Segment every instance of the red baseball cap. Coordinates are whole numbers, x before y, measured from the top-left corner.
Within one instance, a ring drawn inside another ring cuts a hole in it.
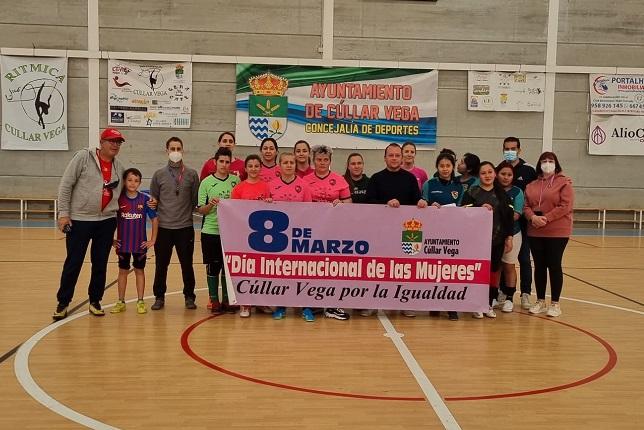
[[[122,142],[126,140],[124,138],[120,131],[114,128],[107,128],[101,133],[100,138],[102,140],[117,140]]]

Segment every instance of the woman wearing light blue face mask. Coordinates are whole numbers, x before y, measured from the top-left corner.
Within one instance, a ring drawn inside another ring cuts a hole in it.
[[[563,282],[562,259],[564,251],[572,231],[572,216],[574,197],[574,193],[571,179],[563,175],[561,166],[554,152],[544,152],[539,158],[537,165],[538,178],[526,187],[524,215],[528,221],[528,236],[534,263],[534,277],[538,300],[528,311],[533,314],[545,313],[551,317],[557,317],[561,315],[561,310],[559,302]],[[545,300],[547,277],[549,273],[551,292],[551,305],[547,306]]]

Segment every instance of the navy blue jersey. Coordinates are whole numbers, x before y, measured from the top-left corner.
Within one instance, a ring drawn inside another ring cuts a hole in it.
[[[458,179],[453,179],[446,181],[434,176],[424,184],[422,190],[422,198],[430,204],[437,203],[441,205],[445,205],[452,204],[459,205],[463,196],[463,186]]]
[[[119,198],[119,208],[117,216],[117,238],[120,242],[119,252],[126,253],[145,253],[146,249],[141,247],[142,242],[147,241],[146,228],[146,216],[151,219],[157,216],[156,211],[151,209],[146,205],[150,197],[142,193],[138,192],[136,197],[132,198],[128,197],[126,193],[121,194]]]

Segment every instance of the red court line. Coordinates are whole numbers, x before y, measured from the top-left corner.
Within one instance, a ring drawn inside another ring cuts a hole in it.
[[[189,337],[196,327],[209,320],[220,315],[214,315],[203,319],[189,326],[183,333],[181,337],[181,345],[183,349],[191,358],[207,367],[228,375],[237,378],[259,384],[290,390],[322,395],[330,396],[354,398],[374,400],[405,401],[425,401],[425,397],[404,397],[382,396],[337,392],[307,388],[283,384],[256,378],[241,374],[227,369],[210,362],[201,357],[192,350],[189,344]]]
[[[289,390],[329,396],[374,400],[417,401],[425,401],[425,397],[407,397],[381,396],[330,391],[314,389],[278,383],[249,376],[230,370],[208,361],[194,352],[189,345],[189,338],[192,332],[201,324],[220,315],[213,315],[205,318],[191,325],[181,335],[181,345],[186,354],[196,361],[207,367],[227,375],[240,379],[255,383]],[[554,392],[576,387],[595,381],[608,373],[614,368],[617,362],[617,353],[609,343],[597,335],[576,326],[547,317],[543,317],[522,312],[516,312],[520,315],[533,317],[565,326],[580,332],[590,337],[602,345],[608,354],[608,359],[605,365],[599,370],[587,377],[565,384],[539,389],[487,395],[444,397],[445,401],[491,400],[495,399],[528,396]]]
[[[604,347],[608,354],[608,359],[605,365],[601,369],[587,377],[565,384],[533,390],[489,395],[453,397],[447,397],[443,400],[450,401],[487,400],[492,399],[507,398],[534,395],[564,390],[570,388],[577,387],[591,382],[600,378],[610,372],[615,366],[617,362],[617,354],[613,347],[606,341],[597,335],[576,326],[566,323],[551,318],[528,314],[520,311],[519,314],[537,318],[565,326],[580,332],[594,339]]]

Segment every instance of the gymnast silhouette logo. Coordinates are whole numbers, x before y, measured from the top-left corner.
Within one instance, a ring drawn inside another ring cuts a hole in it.
[[[161,67],[157,66],[152,66],[148,67],[142,67],[138,75],[143,78],[143,77],[147,77],[147,82],[143,79],[143,83],[147,86],[153,91],[157,90],[163,86],[164,80],[163,75],[161,72]]]
[[[57,87],[59,81],[53,79],[41,78],[30,81],[21,87],[23,88],[11,89],[11,96],[5,96],[8,102],[19,102],[26,117],[35,123],[39,125],[42,129],[46,129],[46,125],[56,123],[62,119],[65,109],[65,101],[61,92]],[[19,97],[14,96],[19,95]]]

